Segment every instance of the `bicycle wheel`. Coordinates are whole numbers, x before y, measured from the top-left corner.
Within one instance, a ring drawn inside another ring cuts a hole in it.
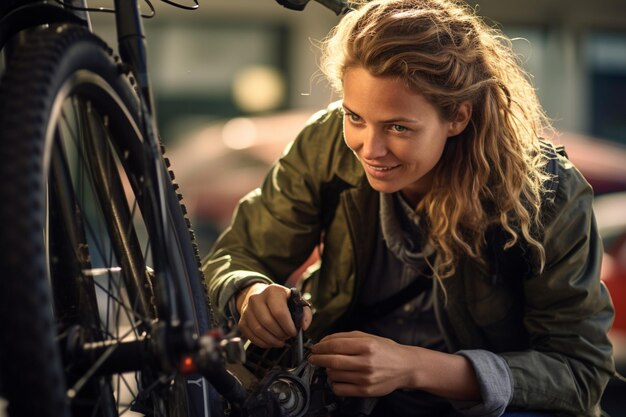
[[[166,359],[177,353],[173,341],[158,342],[170,327],[193,326],[198,331],[207,331],[211,319],[193,237],[171,180],[162,185],[149,168],[155,157],[146,148],[141,134],[142,108],[130,81],[105,44],[80,26],[52,25],[29,32],[8,65],[0,85],[0,216],[6,224],[0,236],[0,331],[9,343],[0,343],[0,372],[3,394],[8,400],[9,417],[24,416],[210,415],[205,405],[214,402],[206,398],[214,393],[199,377],[182,378]],[[163,226],[158,208],[163,194],[167,213]],[[165,258],[170,280],[162,280]],[[168,351],[154,353],[155,346]]]

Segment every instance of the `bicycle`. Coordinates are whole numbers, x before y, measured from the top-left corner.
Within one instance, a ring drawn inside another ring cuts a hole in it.
[[[0,42],[4,55],[4,70],[0,84],[0,216],[6,225],[0,234],[0,328],[4,337],[0,347],[0,394],[7,399],[9,416],[114,416],[135,413],[158,416],[223,415],[225,398],[228,412],[252,410],[240,407],[252,395],[224,369],[221,351],[239,355],[238,347],[218,347],[227,340],[216,334],[191,227],[159,139],[145,56],[145,43],[138,0],[114,0],[119,57],[90,29],[89,10],[84,0],[61,1],[7,0],[0,7]],[[316,0],[340,14],[347,9],[344,0]],[[284,6],[301,11],[309,0],[276,0]]]

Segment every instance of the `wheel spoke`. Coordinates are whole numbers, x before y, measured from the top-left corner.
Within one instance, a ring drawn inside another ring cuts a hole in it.
[[[136,399],[138,395],[138,384],[133,388],[131,383],[129,383],[125,375],[126,374],[118,374],[118,379],[117,383],[119,387],[118,390],[118,405],[122,405],[126,406],[125,411],[129,410],[132,405]],[[126,389],[124,393],[125,394],[130,396],[130,400],[126,402],[122,402],[122,387],[123,385]],[[120,414],[124,414],[121,411]]]
[[[113,291],[109,288],[105,288],[100,282],[94,281],[94,285],[107,296],[107,307],[105,315],[107,321],[102,324],[102,330],[105,331],[109,338],[115,336],[108,331],[110,324],[107,320],[115,313],[111,313],[111,303],[115,303],[126,311],[128,312],[128,318],[131,323],[136,322],[131,319],[132,316],[138,322],[144,323],[148,321],[148,318],[140,316],[137,311],[133,310],[130,306],[119,297],[115,295]],[[110,283],[112,279],[107,282]]]

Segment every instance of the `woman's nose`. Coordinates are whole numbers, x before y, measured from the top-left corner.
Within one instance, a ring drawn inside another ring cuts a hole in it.
[[[362,157],[366,159],[376,159],[381,157],[385,155],[387,151],[386,145],[383,137],[377,132],[372,129],[367,129],[363,134]]]

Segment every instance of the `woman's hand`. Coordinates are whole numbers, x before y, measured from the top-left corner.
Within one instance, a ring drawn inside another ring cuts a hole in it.
[[[341,396],[356,396],[360,397],[383,396],[399,388],[409,387],[411,377],[407,347],[399,344],[389,339],[360,332],[355,332],[333,334],[324,338],[318,343],[313,346],[309,361],[314,365],[326,368],[329,381],[335,394]]]
[[[480,389],[472,365],[464,356],[435,351],[415,346],[401,345],[389,339],[357,331],[329,335],[313,346],[309,361],[313,365],[326,368],[328,379],[335,395],[361,397],[384,396],[395,390],[405,388],[422,390],[451,400],[479,400],[481,396]]]
[[[286,340],[297,335],[296,327],[292,319],[287,303],[291,293],[289,288],[276,284],[255,283],[244,289],[237,295],[236,302],[240,317],[238,325],[242,335],[256,345],[263,348],[278,347],[283,347]],[[301,325],[304,331],[308,328],[312,320],[311,308],[305,307]]]

